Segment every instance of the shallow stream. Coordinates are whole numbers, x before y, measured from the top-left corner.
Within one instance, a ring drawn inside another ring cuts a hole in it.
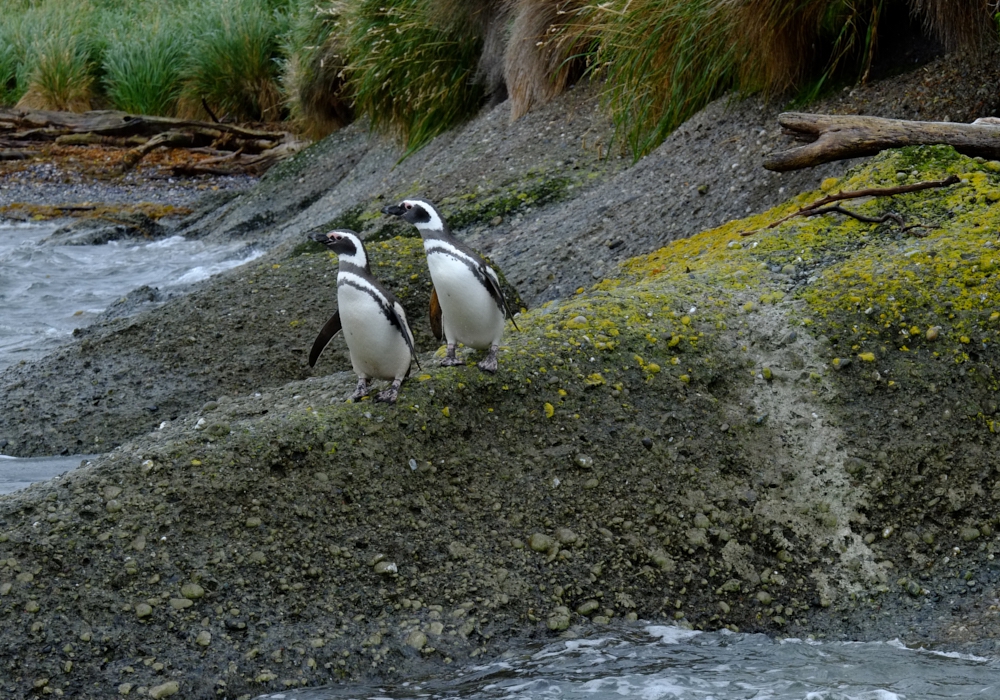
[[[169,294],[257,257],[263,253],[238,241],[219,246],[177,236],[148,242],[115,241],[99,245],[53,245],[40,242],[57,228],[56,224],[13,224],[0,222],[0,371],[17,362],[37,359],[69,339],[74,329],[89,325],[110,305],[136,288],[148,286]]]

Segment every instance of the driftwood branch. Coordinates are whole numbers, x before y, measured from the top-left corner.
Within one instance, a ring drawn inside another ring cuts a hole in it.
[[[0,109],[0,136],[5,143],[23,145],[29,142],[55,142],[61,145],[102,145],[132,148],[123,160],[122,167],[127,170],[134,167],[150,152],[158,147],[181,148],[193,151],[210,148],[213,152],[236,154],[221,166],[217,163],[200,171],[223,175],[238,172],[262,173],[273,164],[299,150],[304,144],[289,133],[247,128],[231,124],[139,115],[113,111],[93,111],[80,114],[39,110]],[[198,170],[196,163],[189,167]],[[12,151],[8,158],[17,156]]]
[[[878,217],[868,217],[835,205],[827,206],[835,202],[861,198],[897,195],[934,188],[946,187],[960,182],[960,178],[954,174],[940,180],[924,181],[903,185],[881,188],[866,188],[858,190],[834,193],[823,197],[802,207],[798,210],[768,224],[765,229],[774,228],[792,218],[802,216],[808,217],[828,213],[840,213],[868,223],[883,223],[891,219],[902,227],[904,222],[898,214],[888,213]],[[741,232],[740,236],[750,236],[764,229],[756,229],[751,231]],[[921,225],[915,225],[907,228],[924,227]]]
[[[952,146],[963,155],[1000,159],[1000,125],[984,123],[971,124],[899,120],[857,115],[819,115],[800,113],[783,113],[777,118],[785,133],[810,143],[774,153],[765,158],[764,167],[770,170],[782,172],[814,166],[833,161],[874,155],[885,149],[914,145],[942,144]]]

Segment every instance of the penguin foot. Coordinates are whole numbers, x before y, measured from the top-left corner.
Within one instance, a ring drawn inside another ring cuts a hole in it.
[[[398,398],[398,393],[403,379],[395,379],[390,387],[376,395],[375,400],[377,402],[395,403]]]
[[[498,346],[493,345],[490,349],[486,357],[476,365],[483,371],[493,373],[497,372],[498,368],[497,350]]]
[[[359,377],[358,383],[353,394],[346,399],[346,401],[357,401],[368,395],[369,391],[368,385],[369,381],[367,378]]]
[[[440,363],[441,366],[457,366],[465,364],[462,360],[456,357],[456,350],[455,345],[448,345],[445,358]]]

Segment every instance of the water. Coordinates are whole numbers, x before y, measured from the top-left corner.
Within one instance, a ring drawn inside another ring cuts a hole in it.
[[[0,222],[0,371],[17,362],[37,359],[68,340],[76,328],[88,325],[111,304],[136,288],[146,285],[168,292],[179,291],[214,274],[254,259],[263,253],[238,242],[221,245],[186,239],[176,236],[152,242],[114,242],[93,246],[57,246],[40,244],[41,240],[58,228],[55,224],[17,224]],[[16,459],[0,455],[0,494],[9,493],[36,481],[46,480],[78,466],[85,455]]]
[[[66,341],[76,328],[88,325],[106,308],[132,290],[145,285],[167,292],[175,291],[258,257],[262,252],[248,248],[245,243],[211,244],[176,236],[151,242],[114,242],[93,246],[42,245],[39,241],[56,230],[56,224],[14,224],[0,222],[0,370],[21,360],[34,360]]]
[[[457,698],[468,700],[598,699],[623,697],[656,700],[928,700],[948,698],[1000,698],[1000,660],[960,654],[908,649],[899,643],[816,643],[799,640],[776,641],[763,635],[737,634],[726,632],[700,633],[667,626],[639,626],[585,639],[567,640],[509,652],[503,660],[459,669],[435,678],[417,679],[394,686],[367,686],[356,684],[277,692],[262,696],[258,700],[400,700],[408,698]]]
[[[28,458],[15,458],[0,454],[0,495],[8,494],[27,487],[32,483],[56,478],[65,473],[96,457],[96,455],[82,455]]]

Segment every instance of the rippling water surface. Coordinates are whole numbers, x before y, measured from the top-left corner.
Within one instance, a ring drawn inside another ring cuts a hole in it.
[[[261,253],[236,242],[224,245],[210,244],[177,236],[151,242],[114,242],[93,246],[57,246],[40,244],[40,240],[56,229],[54,224],[0,224],[0,370],[19,361],[36,359],[68,339],[74,329],[88,324],[112,303],[134,289],[146,285],[169,293],[257,257]]]
[[[498,661],[457,669],[439,677],[414,680],[394,686],[366,686],[354,684],[270,693],[260,700],[359,700],[423,698],[460,698],[465,700],[638,698],[642,700],[931,700],[947,698],[1000,698],[1000,660],[906,648],[898,643],[815,643],[798,640],[775,641],[763,635],[691,632],[668,626],[638,626],[589,638],[560,641],[531,648],[513,649]]]

